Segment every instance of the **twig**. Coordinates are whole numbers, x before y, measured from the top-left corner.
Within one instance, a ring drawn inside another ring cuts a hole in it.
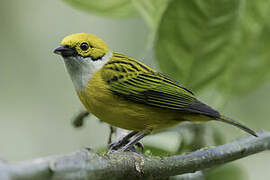
[[[76,115],[72,121],[72,123],[75,128],[82,127],[84,123],[85,118],[91,114],[87,111],[85,110],[83,110],[81,111]]]

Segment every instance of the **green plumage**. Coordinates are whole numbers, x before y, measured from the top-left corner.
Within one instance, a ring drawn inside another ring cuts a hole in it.
[[[193,93],[178,82],[172,80],[166,76],[158,72],[153,70],[139,62],[135,60],[120,54],[114,54],[114,59],[103,67],[115,74],[105,81],[110,85],[110,89],[113,93],[126,99],[151,106],[184,112],[185,113],[196,113],[204,115],[215,118],[219,118],[219,113],[215,110],[196,99]]]

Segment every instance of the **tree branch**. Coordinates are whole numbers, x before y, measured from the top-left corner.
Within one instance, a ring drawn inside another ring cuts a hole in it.
[[[188,173],[193,173],[197,171],[223,164],[238,159],[266,150],[270,150],[270,132],[258,133],[260,137],[246,137],[227,144],[186,154],[167,157],[145,157],[145,156],[129,152],[125,153],[119,153],[108,155],[100,155],[91,151],[83,150],[71,154],[41,158],[24,162],[14,163],[0,162],[0,179],[3,180],[25,179],[30,180],[32,179],[51,180],[61,179],[66,180],[101,179],[126,179],[127,176],[130,179],[136,179],[149,177],[161,179],[166,177]]]

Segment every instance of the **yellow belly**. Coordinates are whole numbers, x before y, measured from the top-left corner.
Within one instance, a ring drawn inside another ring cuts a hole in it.
[[[183,121],[190,120],[194,119],[194,115],[188,114],[183,114],[183,113],[166,109],[158,108],[153,107],[129,101],[121,98],[111,93],[108,89],[108,86],[101,78],[99,70],[91,79],[83,92],[78,92],[78,96],[88,111],[93,114],[102,121],[106,122],[114,126],[129,130],[136,130],[140,131],[149,130],[154,130],[161,129],[173,126]],[[196,115],[196,120],[198,121],[207,120],[205,116]]]

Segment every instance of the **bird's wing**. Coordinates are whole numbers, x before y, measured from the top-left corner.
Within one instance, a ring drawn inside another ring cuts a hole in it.
[[[197,113],[213,117],[219,116],[219,113],[208,106],[202,103],[194,97],[194,94],[189,90],[177,82],[172,80],[164,75],[160,73],[155,71],[134,59],[129,58],[120,54],[114,53],[113,57],[103,68],[102,78],[109,84],[109,89],[116,95],[128,100],[147,105],[162,108],[173,110],[189,113]]]

